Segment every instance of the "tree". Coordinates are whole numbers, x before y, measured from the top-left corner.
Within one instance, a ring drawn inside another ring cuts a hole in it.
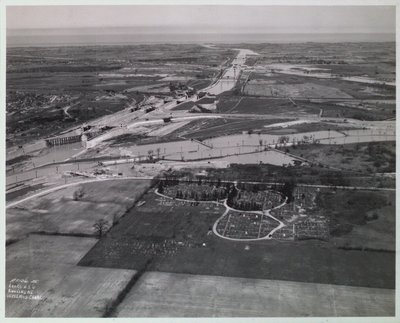
[[[216,187],[220,187],[221,185],[221,180],[219,177],[217,181]]]
[[[158,192],[162,194],[164,190],[163,181],[159,181],[158,186]]]
[[[81,199],[84,195],[84,192],[82,188],[80,188],[74,192],[73,195],[73,200],[77,201]]]
[[[99,219],[93,226],[93,227],[95,231],[98,236],[99,237],[100,237],[107,231],[108,227],[109,227],[108,222],[103,219]]]
[[[295,182],[292,180],[284,183],[284,185],[281,190],[281,193],[285,195],[288,199],[287,198],[287,203],[289,203],[293,201],[293,194],[295,186]]]
[[[278,143],[280,144],[284,144],[284,145],[289,142],[290,138],[287,136],[280,136],[278,139]]]
[[[148,150],[148,158],[149,160],[153,160],[153,150]]]

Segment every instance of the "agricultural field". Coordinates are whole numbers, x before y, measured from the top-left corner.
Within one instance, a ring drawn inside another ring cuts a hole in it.
[[[137,200],[150,186],[150,181],[144,180],[110,180],[112,181],[95,182],[75,185],[54,191],[35,199],[28,200],[8,209],[7,210],[6,226],[7,230],[6,235],[7,242],[12,242],[21,239],[34,232],[41,232],[51,234],[65,234],[89,236],[95,236],[96,234],[93,225],[98,221],[102,219],[108,223],[108,228],[115,224],[126,211],[132,207]]]
[[[283,97],[284,98],[288,97],[296,99],[297,98],[317,98],[322,99],[337,98],[346,99],[351,98],[351,96],[337,89],[313,83],[307,82],[296,84],[290,84],[286,83],[280,84],[271,84],[271,81],[266,81],[254,79],[255,80],[248,81],[243,90],[243,94],[249,96]]]
[[[171,133],[170,135],[178,138],[183,137],[189,139],[195,139],[202,140],[210,138],[230,135],[235,134],[240,134],[244,132],[249,133],[260,133],[265,132],[264,126],[273,124],[274,123],[289,121],[291,119],[253,119],[249,120],[248,118],[219,118],[213,119],[194,120]]]
[[[6,258],[6,288],[5,313],[6,317],[41,317],[45,316],[60,317],[102,317],[135,274],[135,270],[130,270],[82,267],[76,265],[79,261],[98,240],[92,238],[40,235],[35,234],[22,241],[17,242],[7,247]]]
[[[283,64],[311,65],[317,68],[332,71],[332,74],[336,74],[346,76],[366,76],[372,78],[376,78],[380,81],[394,80],[395,74],[393,67],[395,60],[395,47],[393,42],[381,42],[378,47],[375,43],[362,42],[362,43],[355,42],[353,43],[324,43],[323,46],[319,46],[314,43],[293,43],[247,44],[248,48],[259,53],[257,63]],[[307,51],[308,55],[304,55]]]
[[[280,116],[284,119],[290,117],[297,117],[303,115],[318,115],[321,110],[317,107],[304,107],[301,105],[296,105],[286,98],[274,98],[242,97],[234,97],[221,98],[217,106],[218,112],[223,113],[231,113],[260,114]]]
[[[389,103],[382,103],[379,101],[370,100],[360,101],[335,101],[327,100],[325,101],[315,100],[313,101],[297,101],[297,104],[304,107],[311,108],[320,108],[321,118],[346,118],[360,120],[380,121],[395,117],[395,100],[389,100]]]
[[[114,316],[121,317],[262,317],[267,313],[269,317],[334,316],[379,316],[394,315],[395,308],[394,291],[386,289],[321,284],[272,280],[248,279],[244,278],[153,272],[146,272],[119,306]],[[282,295],[284,291],[284,304],[278,295]]]
[[[359,82],[353,81],[343,78],[336,78],[322,74],[316,74],[312,78],[310,73],[305,75],[298,71],[297,66],[302,67],[301,65],[291,65],[277,64],[275,65],[265,65],[274,72],[257,72],[251,75],[251,79],[246,84],[243,89],[243,94],[249,96],[282,98],[305,99],[347,100],[350,99],[364,100],[381,99],[394,99],[395,95],[394,86],[370,82],[366,83],[370,79],[365,79],[365,83],[361,81],[361,77]]]

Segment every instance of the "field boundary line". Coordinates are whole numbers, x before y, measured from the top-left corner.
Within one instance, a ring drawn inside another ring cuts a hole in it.
[[[6,209],[13,207],[19,204],[27,201],[31,199],[45,195],[61,189],[77,185],[82,184],[101,181],[120,180],[150,180],[154,178],[152,177],[125,177],[121,178],[103,178],[99,179],[99,178],[95,179],[87,180],[76,182],[65,184],[48,189],[22,199],[14,202],[12,202],[7,205],[6,204]]]

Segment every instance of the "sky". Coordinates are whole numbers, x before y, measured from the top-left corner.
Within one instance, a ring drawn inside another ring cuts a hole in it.
[[[395,6],[200,6],[196,5],[188,6],[145,6],[141,5],[121,6],[60,6],[56,6],[7,6],[6,23],[8,31],[17,33],[22,29],[48,29],[50,33],[57,29],[70,28],[93,28],[97,29],[113,27],[117,27],[121,30],[154,33],[164,32],[205,33],[349,33],[395,33]]]

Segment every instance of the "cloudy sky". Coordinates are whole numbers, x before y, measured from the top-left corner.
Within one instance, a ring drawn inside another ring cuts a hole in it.
[[[7,6],[7,30],[46,28],[51,30],[63,28],[81,28],[124,27],[131,32],[185,32],[219,33],[223,32],[242,33],[366,33],[393,33],[395,29],[395,6],[245,6],[135,6]]]

